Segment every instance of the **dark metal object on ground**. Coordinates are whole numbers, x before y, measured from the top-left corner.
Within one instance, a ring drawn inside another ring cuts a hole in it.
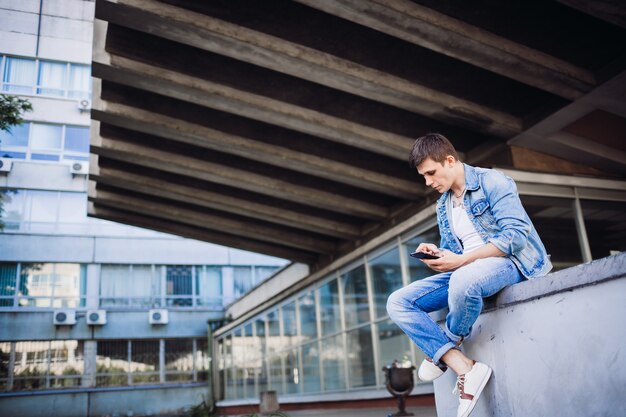
[[[410,394],[414,387],[414,381],[413,372],[416,367],[403,368],[392,366],[388,367],[384,367],[383,370],[385,374],[385,384],[387,389],[398,401],[398,412],[392,415],[392,417],[414,416],[414,413],[407,413],[405,409],[405,398]]]

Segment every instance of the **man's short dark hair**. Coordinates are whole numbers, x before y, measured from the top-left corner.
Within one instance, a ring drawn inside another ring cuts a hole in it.
[[[412,168],[416,168],[424,161],[429,158],[436,162],[443,163],[449,154],[458,159],[458,155],[454,147],[446,137],[438,133],[429,133],[416,139],[410,154],[409,163]]]

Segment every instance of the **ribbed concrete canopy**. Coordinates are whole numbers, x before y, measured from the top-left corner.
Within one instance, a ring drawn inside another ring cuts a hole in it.
[[[626,72],[626,11],[620,2],[583,0],[502,2],[494,0],[479,2],[384,0],[210,0],[97,0],[93,65],[94,87],[90,215],[321,266],[415,213],[437,197],[406,163],[413,139],[427,132],[441,132],[450,138],[467,162],[527,169],[623,177],[626,163]]]

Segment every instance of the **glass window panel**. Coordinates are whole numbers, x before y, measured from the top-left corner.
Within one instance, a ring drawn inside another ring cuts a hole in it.
[[[350,388],[357,388],[376,385],[376,375],[374,361],[371,326],[367,325],[347,333],[347,355],[349,375]]]
[[[11,344],[12,343],[6,342],[0,342],[0,392],[6,391],[8,387],[7,386],[10,370]]]
[[[69,88],[68,96],[71,97],[84,98],[90,96],[91,84],[91,72],[90,66],[71,64],[68,90]]]
[[[252,267],[233,267],[234,293],[234,297],[238,298],[245,294],[251,289],[253,285],[252,274]]]
[[[303,367],[301,376],[303,385],[303,392],[308,393],[316,393],[321,391],[320,370],[320,354],[317,341],[303,346],[302,349],[302,361]]]
[[[266,340],[265,323],[265,319],[257,319],[255,322],[255,327],[256,335],[258,342],[260,356],[266,356]]]
[[[626,250],[626,202],[616,202],[588,200],[581,200],[581,204],[586,231],[593,260],[613,255]]]
[[[345,369],[346,353],[343,344],[343,337],[341,334],[322,340],[321,355],[322,364],[324,375],[324,391],[342,390],[346,388],[345,383]]]
[[[391,365],[395,361],[402,362],[405,358],[407,359],[411,358],[410,340],[398,326],[390,320],[385,320],[377,324],[376,327],[379,340],[379,354],[380,364],[383,366]],[[418,363],[420,363],[424,356],[419,349],[415,349],[419,351],[420,359]]]
[[[318,337],[316,315],[316,307],[314,293],[312,291],[299,298],[298,304],[301,327],[301,337],[303,341],[314,339]]]
[[[39,65],[38,86],[38,94],[63,96],[66,85],[66,78],[67,64],[63,63],[40,61]]]
[[[84,275],[80,264],[55,264],[54,270],[53,297],[54,295],[53,307],[60,308],[74,308],[84,304],[81,301],[81,296],[84,296],[85,290]]]
[[[62,341],[50,341],[50,388],[63,388],[80,387],[82,375],[84,372],[84,342],[75,340],[66,340]]]
[[[65,151],[69,151],[87,153],[89,152],[89,127],[84,127],[66,126],[64,146]]]
[[[345,310],[345,318],[346,328],[350,328],[370,321],[370,317],[368,295],[365,271],[365,267],[362,265],[344,274],[342,279]]]
[[[11,133],[0,129],[0,149],[3,149],[7,147],[28,147],[28,142],[31,123],[26,122],[19,125],[11,127]]]
[[[297,342],[297,329],[296,312],[296,308],[295,301],[287,304],[282,307],[283,330],[285,338],[284,339],[285,345],[290,345]]]
[[[178,265],[174,266],[166,266],[166,292],[168,300],[168,305],[173,306],[191,306],[192,284],[192,266],[185,266]]]
[[[395,248],[373,259],[368,262],[371,271],[376,317],[382,317],[386,315],[386,302],[389,295],[394,291],[402,287],[402,276],[399,252],[398,248]]]
[[[32,155],[31,153],[31,160],[50,161],[59,161],[60,159],[60,155],[44,154],[33,153]]]
[[[139,384],[159,382],[160,377],[159,372],[159,340],[140,340],[140,341],[131,341],[131,355],[130,370],[133,384]]]
[[[341,330],[339,295],[339,290],[337,280],[335,279],[319,288],[319,298],[322,336],[323,336],[337,332]]]
[[[197,269],[198,272],[196,276],[197,277],[196,286],[197,292],[199,297],[198,304],[206,306],[222,306],[222,267],[212,267],[208,266],[203,268],[199,267]]]
[[[270,389],[276,391],[278,395],[286,393],[285,392],[283,384],[284,380],[283,363],[283,357],[285,356],[285,352],[280,354],[274,355],[269,358],[270,376]]]
[[[25,193],[20,190],[7,190],[0,193],[0,201],[3,205],[2,220],[4,222],[5,230],[19,230],[21,224],[25,219],[24,207]]]
[[[44,191],[29,191],[27,195],[30,203],[30,222],[55,223],[57,218],[58,196],[58,192]]]
[[[111,386],[128,385],[128,380],[129,363],[128,356],[128,341],[97,341],[96,372],[96,386]]]
[[[417,247],[421,243],[433,243],[439,246],[440,242],[440,237],[437,226],[409,240],[405,243],[404,250],[409,253],[414,252]],[[436,273],[419,260],[408,256],[409,272],[409,278],[411,282],[428,277]]]
[[[301,384],[300,375],[301,373],[299,367],[298,349],[294,349],[289,351],[285,353],[285,369],[286,393],[289,394],[299,393]]]
[[[19,295],[24,297],[19,300],[20,306],[50,307],[50,298],[52,295],[55,279],[54,272],[54,264],[34,263],[31,264],[25,263],[21,265],[19,288]]]
[[[0,262],[0,307],[10,307],[14,305],[13,297],[16,293],[17,279],[17,263],[10,263]]]
[[[165,368],[166,372],[165,379],[167,382],[174,381],[193,381],[193,368],[194,364],[193,349],[193,339],[175,339],[173,340],[165,340]]]
[[[62,126],[49,124],[34,123],[32,124],[31,145],[33,151],[42,150],[60,150],[62,146]]]
[[[14,385],[13,390],[18,391],[46,389],[46,377],[48,373],[50,341],[27,341],[25,342],[17,342],[15,349],[15,362],[13,371]]]
[[[253,337],[253,327],[252,323],[249,323],[244,326],[242,336],[244,362],[243,360],[244,377],[246,390],[245,391],[245,397],[255,397],[255,375],[259,366],[260,353],[258,349],[256,338]]]
[[[275,273],[281,267],[265,266],[256,266],[255,269],[255,285],[262,281],[263,281]]]
[[[279,316],[277,309],[267,314],[268,331],[267,340],[268,354],[271,354],[282,348]]]
[[[237,398],[241,396],[245,397],[245,358],[245,352],[246,348],[244,339],[243,338],[243,329],[240,327],[234,331],[232,339],[232,366],[231,373],[235,387]]]
[[[36,83],[36,62],[31,59],[27,59],[7,57],[3,76],[4,86],[3,90],[18,93],[32,93],[33,87]]]
[[[211,358],[208,355],[208,341],[206,338],[196,339],[196,352],[194,365],[196,370],[197,376],[197,381],[208,381],[208,372]]]
[[[576,265],[582,262],[582,256],[575,224],[573,199],[530,196],[519,196],[524,207],[536,228],[556,270]]]
[[[83,223],[87,221],[87,195],[84,193],[74,193],[64,192],[60,194],[59,203],[58,221],[62,223]]]
[[[5,151],[0,150],[0,156],[5,157],[3,158],[22,159],[26,159],[26,154],[25,152],[21,152]]]

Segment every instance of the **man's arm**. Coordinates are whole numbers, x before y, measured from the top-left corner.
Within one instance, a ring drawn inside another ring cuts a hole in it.
[[[459,255],[447,250],[441,251],[441,258],[433,260],[421,260],[432,269],[439,272],[445,272],[457,269],[478,259],[492,257],[503,257],[507,255],[490,242],[473,251]]]

